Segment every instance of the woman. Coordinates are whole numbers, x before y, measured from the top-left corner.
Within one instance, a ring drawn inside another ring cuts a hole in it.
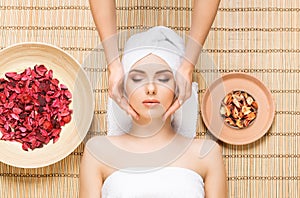
[[[132,36],[126,43],[122,60],[123,68],[126,74],[124,85],[124,91],[129,104],[139,116],[139,119],[132,118],[130,128],[120,135],[104,137],[99,136],[91,139],[87,142],[81,164],[80,175],[80,197],[84,198],[95,197],[117,197],[128,198],[137,197],[174,198],[178,197],[183,198],[214,197],[218,198],[227,197],[225,170],[219,146],[212,141],[191,138],[182,134],[183,129],[187,128],[191,123],[184,127],[186,120],[193,120],[192,132],[195,132],[196,115],[192,112],[197,112],[197,108],[190,109],[191,117],[183,116],[179,122],[183,120],[179,127],[176,113],[172,116],[162,119],[165,113],[176,99],[176,85],[174,74],[181,64],[185,52],[183,41],[175,32],[165,27],[154,27],[147,31]],[[108,117],[109,124],[118,126],[115,122]],[[115,114],[113,108],[109,107],[108,114]],[[123,118],[118,114],[116,116],[121,123]],[[113,128],[109,126],[109,131]]]
[[[164,116],[164,119],[173,113],[190,97],[191,93],[192,74],[200,52],[216,15],[220,0],[193,0],[193,8],[191,25],[190,36],[186,45],[185,60],[184,59],[177,71],[178,75],[175,76],[177,85],[178,97],[166,112]],[[118,51],[117,40],[116,15],[115,0],[89,0],[92,14],[96,26],[104,48],[108,66],[109,76],[109,94],[111,98],[117,102],[119,106],[136,119],[140,119],[138,115],[130,106],[127,100],[123,97],[122,81],[124,74],[123,68],[120,62]]]

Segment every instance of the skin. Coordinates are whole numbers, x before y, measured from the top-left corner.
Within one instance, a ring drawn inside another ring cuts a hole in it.
[[[177,137],[181,140],[187,139],[175,133],[171,125],[171,116],[164,121],[161,120],[165,112],[172,104],[174,100],[174,91],[175,83],[174,78],[170,73],[170,68],[163,60],[156,56],[151,54],[137,62],[131,69],[126,82],[126,91],[129,103],[140,116],[139,120],[133,120],[133,127],[128,133],[119,136],[97,137],[92,138],[87,144],[88,148],[86,147],[82,158],[80,170],[80,198],[88,198],[101,197],[101,191],[103,183],[107,177],[117,170],[117,169],[102,161],[96,159],[96,153],[100,150],[107,150],[101,143],[101,139],[106,138],[117,147],[132,153],[146,153],[156,151],[166,146]],[[227,198],[227,193],[226,174],[220,146],[214,142],[209,140],[192,139],[188,147],[180,155],[166,166],[171,166],[180,167],[192,170],[199,174],[204,179],[205,198]],[[160,102],[159,105],[152,107],[144,106],[143,101],[150,98],[155,98]]]
[[[220,0],[193,0],[193,9],[190,36],[186,45],[186,58],[177,71],[176,79],[178,90],[178,98],[166,112],[163,118],[166,119],[178,109],[191,95],[192,74],[200,52],[208,34],[217,12]],[[108,64],[109,82],[109,96],[117,102],[122,109],[123,109],[135,119],[139,119],[138,115],[123,96],[122,81],[123,83],[124,72],[118,55],[117,38],[116,17],[115,0],[89,0],[93,18],[101,40],[104,48]]]

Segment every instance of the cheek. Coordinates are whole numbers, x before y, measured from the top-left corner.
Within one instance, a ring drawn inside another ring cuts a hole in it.
[[[128,100],[129,103],[134,109],[138,107],[137,105],[140,104],[142,96],[143,96],[142,88],[140,86],[139,88],[137,87],[133,89],[131,88],[133,87],[126,89],[126,93]]]
[[[128,99],[133,96],[131,95],[134,94],[134,93],[137,88],[130,80],[127,80],[124,88],[125,88],[124,92]]]
[[[172,105],[174,98],[175,94],[174,96],[174,91],[173,89],[169,89],[164,87],[163,89],[162,87],[162,89],[159,95],[160,95],[161,100],[160,100],[165,109],[167,109]]]

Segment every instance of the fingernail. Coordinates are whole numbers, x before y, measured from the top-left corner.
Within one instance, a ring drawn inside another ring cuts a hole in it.
[[[179,104],[182,105],[183,101],[184,100],[179,100]]]

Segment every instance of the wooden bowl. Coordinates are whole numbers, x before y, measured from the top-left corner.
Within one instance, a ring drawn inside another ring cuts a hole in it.
[[[66,85],[72,94],[72,101],[69,107],[73,110],[71,122],[62,127],[59,140],[53,144],[52,139],[48,144],[41,148],[37,148],[33,150],[23,151],[21,143],[0,140],[0,161],[13,166],[25,168],[34,168],[46,166],[54,163],[68,156],[81,142],[88,131],[92,120],[94,107],[94,99],[92,89],[89,81],[84,71],[78,62],[68,54],[62,50],[52,45],[41,43],[21,43],[6,48],[0,51],[0,78],[3,78],[6,72],[14,71],[20,73],[29,67],[33,68],[37,64],[43,64],[49,69],[53,69],[53,77],[58,79],[61,83]]]
[[[231,73],[226,75],[225,75],[213,82],[208,88],[204,94],[201,106],[201,113],[204,123],[210,132],[217,138],[224,142],[235,145],[239,145],[248,144],[257,140],[263,136],[269,129],[273,121],[275,113],[275,105],[271,93],[265,85],[258,79],[250,75],[243,73]],[[255,119],[252,124],[245,128],[241,129],[233,128],[224,123],[224,119],[220,113],[220,106],[223,99],[227,94],[234,90],[240,90],[249,93],[256,101],[258,105],[257,117]]]

